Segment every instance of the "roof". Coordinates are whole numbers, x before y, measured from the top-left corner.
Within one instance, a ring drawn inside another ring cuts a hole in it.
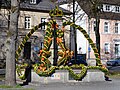
[[[90,1],[86,0],[77,0],[77,1],[80,6],[85,12],[87,15],[94,18],[95,17],[92,10],[91,3]],[[120,18],[120,13],[108,12],[100,12],[99,16],[100,16],[101,19],[105,19],[116,20],[120,20],[119,16]],[[120,6],[120,0],[99,0],[99,2],[102,6],[102,4],[117,5]]]
[[[108,4],[115,5],[120,5],[120,0],[100,0],[100,3]]]
[[[117,5],[120,5],[120,0],[97,0],[102,3]],[[53,0],[55,2],[56,1],[57,3],[64,4],[73,2],[73,0],[59,0],[61,1],[57,0]],[[74,0],[81,3],[81,1],[84,2],[85,1],[89,2],[91,0]],[[51,1],[52,1],[52,0],[51,0]]]
[[[51,10],[55,8],[56,4],[52,2],[49,0],[37,0],[37,4],[32,4],[28,3],[31,1],[28,0],[23,1],[25,2],[20,3],[20,10],[32,11],[39,12],[47,12],[47,13]],[[2,7],[4,7],[8,8],[9,7],[10,9],[10,0],[2,0]],[[60,7],[58,8],[64,11],[62,12],[66,15],[68,15],[73,14],[71,12]]]
[[[90,0],[74,0],[77,1],[80,6],[87,15],[94,18],[95,17],[92,11],[92,8]],[[101,12],[99,15],[101,19],[107,19],[116,20],[120,20],[119,16],[120,18],[120,13],[108,12]],[[120,6],[120,0],[98,0],[100,4],[107,4],[112,5],[116,5]],[[71,3],[74,1],[72,0],[61,0],[61,2],[57,2],[61,4]],[[56,0],[56,1],[57,1],[58,0]]]

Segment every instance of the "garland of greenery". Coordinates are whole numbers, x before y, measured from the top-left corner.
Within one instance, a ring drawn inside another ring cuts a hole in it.
[[[58,7],[57,5],[55,8],[56,9],[51,10],[49,13],[50,16],[53,17],[62,17],[63,15],[62,9],[61,11]]]
[[[47,27],[45,34],[44,42],[44,46],[42,50],[40,50],[40,55],[39,53],[40,62],[42,63],[39,64],[37,73],[39,74],[39,71],[44,71],[48,69],[51,65],[50,60],[48,59],[51,55],[51,52],[49,50],[52,43],[53,31],[54,29],[52,25],[54,24],[54,21],[51,20],[48,24]]]
[[[15,53],[16,58],[16,62],[18,62],[18,59],[23,48],[25,44],[32,34],[37,30],[38,30],[38,27],[39,29],[42,25],[46,24],[47,25],[48,24],[49,27],[49,25],[50,24],[46,23],[41,23],[37,25],[32,29],[31,29],[29,33],[27,34],[26,35],[21,43]],[[18,75],[19,78],[23,80],[26,79],[25,76],[25,68],[29,65],[27,63],[23,63],[20,65],[16,64],[16,71]]]
[[[25,80],[26,79],[25,74],[25,70],[26,72],[25,68],[29,65],[25,63],[23,64],[16,65],[16,71],[20,79]]]
[[[40,55],[39,53],[40,59],[40,61],[43,63],[35,65],[35,68],[34,66],[36,73],[37,71],[37,74],[41,76],[41,75],[46,76],[46,74],[47,72],[49,76],[50,73],[50,76],[52,71],[53,73],[54,71],[57,67],[50,67],[50,64],[46,63],[49,61],[48,58],[50,58],[46,56],[48,56],[48,53],[47,52],[49,51],[52,41],[53,36],[52,35],[54,28],[56,28],[56,30],[57,36],[56,34],[57,39],[55,40],[57,40],[57,44],[61,47],[62,51],[58,51],[58,56],[62,57],[58,60],[57,65],[59,66],[63,64],[64,65],[66,64],[69,59],[70,58],[71,58],[73,54],[72,53],[74,52],[70,52],[70,50],[64,47],[66,46],[62,43],[62,39],[64,31],[60,30],[59,30],[58,26],[59,27],[55,20],[51,20],[49,24],[47,25],[49,25],[46,30],[46,34],[44,40],[44,46],[42,50],[40,50]],[[51,72],[48,71],[49,69]],[[49,55],[50,57],[50,53]],[[47,59],[47,62],[46,61]]]
[[[65,66],[59,66],[61,67],[56,66],[52,66],[47,70],[43,72],[39,72],[38,76],[39,74],[39,76],[43,76],[47,77],[53,75],[51,74],[55,73],[55,70],[68,70],[70,75],[76,80],[81,80],[86,74],[88,69],[89,70],[93,69],[100,70],[105,73],[106,76],[108,74],[108,70],[106,68],[97,66],[86,66],[82,64],[79,65]],[[74,70],[72,69],[81,69],[80,73],[77,73],[79,74],[74,73]],[[34,70],[36,72],[38,72],[38,68],[36,67],[37,63],[34,67],[35,67]]]
[[[64,22],[63,25],[62,30],[58,30],[58,25],[53,25],[56,26],[57,36],[58,37],[57,40],[57,44],[61,47],[62,51],[58,51],[58,56],[63,57],[59,59],[57,63],[59,65],[57,66],[52,66],[47,70],[41,72],[38,67],[33,69],[36,70],[34,71],[38,73],[38,75],[43,76],[48,76],[52,75],[55,71],[56,69],[60,70],[63,69],[68,70],[71,76],[76,80],[80,80],[85,76],[88,69],[98,69],[104,72],[105,73],[106,73],[109,71],[105,68],[101,67],[102,65],[100,60],[99,55],[97,51],[97,49],[92,41],[88,35],[85,30],[84,30],[79,26],[75,25],[74,23],[68,22]],[[70,51],[69,50],[68,48],[67,50],[62,42],[62,37],[64,29],[64,28],[66,25],[70,25],[76,28],[77,29],[79,29],[87,39],[89,42],[94,51],[96,58],[97,64],[100,66],[88,66],[88,67],[81,64],[79,65],[75,65],[74,67],[74,65],[70,67],[66,66],[62,66],[64,65],[65,65],[65,64],[70,57],[72,57],[72,55]],[[80,68],[82,69],[80,73],[79,74],[75,74],[73,70],[73,68]]]
[[[40,51],[40,59],[42,63],[41,64],[37,64],[33,65],[34,69],[35,72],[40,76],[48,76],[52,75],[55,71],[57,69],[59,70],[64,69],[68,70],[71,76],[76,80],[80,80],[86,75],[87,69],[98,69],[106,73],[107,71],[107,69],[106,68],[102,68],[100,63],[100,59],[98,57],[97,51],[95,47],[95,46],[92,41],[87,34],[81,27],[77,26],[74,24],[70,22],[64,22],[63,24],[63,28],[67,25],[69,25],[70,23],[70,25],[75,27],[75,28],[80,30],[82,32],[89,42],[94,51],[96,55],[96,60],[99,62],[97,62],[99,66],[89,66],[87,67],[81,64],[79,66],[75,65],[74,67],[74,65],[70,67],[67,66],[62,66],[61,68],[62,63],[64,64],[62,65],[66,65],[65,64],[70,57],[72,56],[70,51],[69,50],[68,48],[67,50],[62,42],[61,38],[62,36],[63,30],[61,31],[62,30],[58,30],[56,31],[60,33],[57,33],[58,37],[57,39],[57,43],[62,49],[62,51],[58,51],[58,55],[62,57],[62,58],[59,59],[57,63],[58,63],[58,66],[51,66],[49,61],[48,58],[50,55],[51,54],[49,50],[52,40],[52,36],[53,37],[51,33],[52,33],[53,29],[52,26],[53,26],[52,24],[56,21],[50,21],[50,23],[48,23],[48,26],[46,30],[46,35],[44,41],[44,46],[43,50]],[[24,70],[25,73],[25,71],[22,67],[26,68],[25,67],[25,65],[17,67],[17,71],[18,75],[21,79],[25,79],[25,74],[20,73],[23,72],[20,70]],[[75,74],[72,68],[80,68],[82,69],[80,73],[79,74]],[[24,41],[26,40],[22,40]],[[25,42],[21,42],[23,43]]]
[[[108,69],[107,71],[106,67],[103,67],[101,62],[100,57],[98,53],[98,51],[95,45],[85,30],[79,26],[69,21],[68,22],[64,22],[61,30],[59,29],[59,25],[57,24],[55,20],[50,20],[50,22],[46,23],[47,25],[47,27],[44,39],[44,48],[41,50],[40,51],[39,55],[40,61],[41,62],[34,65],[33,64],[34,70],[39,76],[51,76],[55,71],[56,70],[68,70],[71,76],[76,80],[81,80],[86,74],[88,69],[98,69],[102,71],[106,74],[108,73]],[[73,28],[80,30],[78,31],[82,32],[85,37],[88,41],[92,48],[94,52],[98,66],[86,66],[82,64],[78,65],[66,66],[66,64],[68,61],[73,55],[73,51],[71,51],[67,48],[65,46],[62,42],[62,38],[64,34],[64,27],[68,25],[75,27]],[[57,36],[57,41],[58,47],[59,45],[62,50],[60,51],[58,51],[58,56],[61,57],[58,61],[57,64],[57,66],[52,66],[49,59],[47,59],[51,56],[51,52],[49,50],[52,43],[53,34],[54,30],[55,27],[56,29]],[[18,48],[18,50],[16,52],[16,60],[17,62],[20,55],[21,50],[23,49],[24,45],[30,37],[36,30],[42,26],[42,24],[40,24],[36,26],[27,34],[22,42]],[[22,79],[26,79],[25,74],[25,68],[28,67],[28,64],[24,63],[26,64],[18,65],[16,70],[18,74],[18,76]],[[51,11],[50,12],[51,17],[58,16],[60,16],[61,17],[63,13],[57,7],[55,10]],[[78,68],[82,70],[81,71],[79,74],[74,73],[74,68]]]
[[[63,23],[63,27],[65,27],[67,25],[73,26],[74,27],[80,31],[82,34],[83,32],[83,34],[88,41],[92,48],[94,52],[96,59],[96,63],[97,61],[98,66],[102,66],[102,65],[99,54],[98,55],[98,51],[95,45],[85,30],[81,27],[69,21]]]
[[[36,26],[32,29],[30,31],[28,34],[26,34],[25,38],[23,40],[16,51],[16,56],[15,54],[16,58],[16,61],[18,61],[18,59],[23,48],[25,44],[32,34],[37,30],[39,29],[37,28],[39,28],[45,23],[40,23],[40,24]]]

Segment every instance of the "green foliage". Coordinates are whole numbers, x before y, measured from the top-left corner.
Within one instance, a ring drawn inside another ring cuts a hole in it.
[[[14,88],[12,86],[0,85],[0,88]]]
[[[25,68],[29,65],[25,63],[26,64],[20,65],[16,65],[16,71],[18,75],[18,76],[21,80],[25,80],[26,79],[25,74]],[[23,75],[23,73],[24,73],[24,74]]]
[[[99,70],[103,72],[107,75],[108,74],[108,70],[105,68],[103,68],[99,66],[88,66],[88,67],[82,64],[78,65],[73,65],[69,67],[70,66],[62,66],[56,67],[58,66],[52,66],[47,70],[43,72],[42,71],[39,73],[38,74],[39,76],[43,76],[47,77],[53,75],[51,74],[55,73],[55,70],[68,70],[71,76],[76,80],[80,80],[86,75],[87,71],[87,70],[94,69],[95,71],[95,69]],[[74,71],[74,69],[78,69],[81,70],[79,74],[76,74]],[[35,68],[34,71],[36,72]]]
[[[55,73],[55,70],[68,70],[70,75],[76,80],[82,80],[82,78],[86,75],[87,71],[87,70],[92,69],[96,69],[100,70],[106,74],[106,75],[108,74],[108,70],[104,67],[102,67],[102,66],[99,54],[98,55],[98,51],[95,45],[85,30],[79,26],[74,24],[74,23],[67,21],[69,22],[63,22],[63,27],[65,27],[67,25],[73,26],[74,27],[80,31],[81,31],[88,41],[93,49],[96,59],[96,61],[98,65],[99,66],[86,66],[82,64],[79,65],[65,66],[66,65],[65,62],[70,59],[68,59],[69,57],[67,56],[70,52],[64,52],[67,51],[65,47],[62,43],[60,38],[63,37],[63,33],[62,30],[57,29],[57,37],[59,38],[58,41],[59,44],[58,44],[62,49],[63,47],[64,57],[57,62],[58,66],[51,66],[51,64],[49,62],[48,58],[51,54],[52,53],[48,52],[50,48],[52,41],[52,36],[53,38],[52,34],[53,34],[51,27],[52,28],[56,26],[57,27],[56,21],[55,20],[51,20],[48,24],[47,30],[46,31],[46,35],[44,39],[44,47],[42,51],[40,57],[40,61],[41,59],[42,64],[37,64],[33,65],[34,69],[34,70],[39,76],[43,76],[47,77],[53,75],[51,74]],[[21,74],[22,66],[17,68],[17,71],[21,79],[25,79],[25,74]],[[81,70],[77,75],[74,71],[74,69],[78,69]],[[50,11],[51,15],[53,14],[58,15],[59,13],[54,12],[56,11]],[[27,37],[22,41],[25,42],[30,38]],[[46,66],[48,66],[48,64],[50,64],[49,67]],[[20,53],[19,51],[18,55]],[[43,67],[47,67],[45,68]],[[43,64],[45,65],[42,65]],[[40,69],[41,68],[43,69]]]
[[[10,86],[4,85],[0,85],[0,88],[22,88],[22,85],[21,87],[18,83],[16,86]]]
[[[106,75],[109,74],[108,69],[106,67],[94,66],[88,66],[87,69],[95,69],[93,70],[97,69],[105,73]]]

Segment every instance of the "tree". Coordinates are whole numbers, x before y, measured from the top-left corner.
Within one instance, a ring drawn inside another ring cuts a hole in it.
[[[21,0],[11,0],[11,4],[10,19],[10,23],[9,28],[7,32],[6,47],[6,73],[5,80],[6,78],[5,83],[7,85],[12,86],[16,85],[16,70],[15,65],[16,67],[15,60],[15,43],[17,39],[18,24],[19,11],[20,1]]]
[[[98,50],[99,56],[100,54],[100,35],[99,30],[100,18],[99,13],[100,15],[100,4],[98,0],[90,0],[90,1],[92,5],[92,11],[94,16],[93,17],[95,18],[96,24],[95,32],[96,40],[96,46]]]

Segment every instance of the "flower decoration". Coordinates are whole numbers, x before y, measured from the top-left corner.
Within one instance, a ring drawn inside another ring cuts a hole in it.
[[[39,52],[40,63],[33,65],[34,69],[35,72],[40,76],[49,76],[54,73],[56,69],[60,69],[59,70],[63,69],[68,70],[71,76],[76,80],[81,80],[86,74],[88,69],[98,69],[102,71],[106,74],[108,73],[108,71],[106,67],[102,65],[98,51],[95,45],[85,30],[79,26],[69,21],[67,22],[63,22],[63,25],[61,30],[58,29],[59,25],[57,24],[55,20],[51,20],[47,23],[47,28],[45,34],[46,34],[44,38],[44,45],[43,49]],[[82,64],[69,67],[67,64],[68,60],[73,57],[74,52],[69,50],[69,49],[65,47],[64,42],[63,44],[62,40],[64,33],[64,27],[67,25],[69,25],[79,30],[85,37],[88,41],[92,48],[94,52],[98,66],[86,66]],[[49,58],[51,56],[50,47],[52,43],[53,35],[53,31],[55,27],[56,29],[56,34],[57,32],[56,38],[58,46],[60,46],[61,50],[58,51],[58,56],[60,57],[57,63],[57,66],[52,66],[50,61]],[[35,26],[26,36],[23,40],[21,44],[16,52],[16,62],[18,59],[19,55],[21,51],[24,46],[24,45],[30,37],[37,29],[41,27],[41,24]],[[25,73],[23,74],[21,73],[23,69],[24,73],[27,66],[26,67],[24,63],[23,65],[17,65],[17,70],[16,68],[19,77],[22,79],[26,79],[25,77]],[[63,16],[63,12],[56,7],[55,9],[50,11],[50,13],[49,13],[51,17],[59,17]],[[81,69],[81,72],[78,74],[74,73],[73,68],[77,68]]]

